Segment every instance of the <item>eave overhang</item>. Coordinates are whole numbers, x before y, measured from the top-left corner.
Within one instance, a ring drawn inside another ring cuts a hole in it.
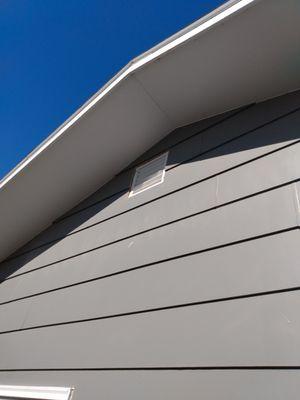
[[[229,2],[131,62],[5,177],[0,181],[0,259],[4,258],[48,226],[56,219],[105,183],[151,146],[175,128],[251,103],[280,95],[300,88],[300,0],[235,0]]]

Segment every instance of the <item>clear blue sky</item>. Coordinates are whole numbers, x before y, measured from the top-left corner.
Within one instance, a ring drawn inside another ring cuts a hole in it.
[[[225,0],[62,0],[0,0],[0,80],[1,84],[0,107],[0,179],[7,173],[71,114],[79,107],[130,60],[197,19],[222,4]]]

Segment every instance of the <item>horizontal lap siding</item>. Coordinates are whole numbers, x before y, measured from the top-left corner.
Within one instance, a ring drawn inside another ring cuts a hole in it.
[[[122,313],[146,312],[155,308],[178,306],[183,306],[192,302],[202,302],[214,300],[224,301],[233,296],[245,296],[256,293],[300,287],[300,273],[298,260],[300,233],[296,230],[290,232],[239,244],[162,263],[111,277],[101,279],[80,285],[3,305],[0,309],[0,332],[11,329],[16,329],[63,323],[67,321],[79,321],[88,318],[110,317]],[[25,315],[29,309],[30,313],[24,321]],[[243,259],[243,265],[239,264]]]
[[[200,366],[235,366],[239,365],[262,366],[282,365],[287,366],[298,366],[300,355],[300,292],[292,292],[237,300],[169,310],[82,323],[51,327],[0,335],[0,346],[1,350],[0,369],[57,368],[120,368]]]
[[[159,228],[113,244],[58,263],[62,265],[70,265],[73,271],[80,264],[86,269],[95,267],[108,273],[111,267],[119,270],[157,261],[167,258],[226,244],[232,242],[270,233],[280,230],[291,228],[297,225],[296,209],[294,203],[294,184],[286,186],[239,201],[186,218],[170,225],[166,225]],[[53,269],[55,265],[42,265],[41,269]]]
[[[170,400],[197,400],[201,399],[210,400],[228,399],[233,400],[294,400],[299,398],[299,389],[300,371],[294,371],[238,371],[104,371],[75,371],[65,372],[48,371],[46,372],[32,372],[0,373],[0,380],[9,384],[36,385],[37,380],[44,386],[54,385],[59,386],[75,386],[73,399],[104,399],[115,400],[119,399],[134,400]]]
[[[268,102],[242,110],[233,117],[226,120],[222,123],[170,150],[168,163],[173,164],[172,159],[178,163],[187,162],[166,174],[167,179],[164,185],[145,192],[128,200],[128,193],[120,195],[118,190],[113,198],[89,209],[73,218],[60,223],[41,235],[26,247],[23,249],[32,248],[60,237],[65,234],[69,233],[127,210],[138,205],[166,194],[184,186],[205,178],[210,174],[220,172],[225,169],[251,158],[285,145],[294,140],[299,139],[298,129],[300,117],[300,111],[288,115],[286,114],[296,109],[300,102],[300,94],[282,98],[281,103],[276,99],[272,101],[272,108]],[[127,183],[122,186],[129,186],[133,171],[125,174],[124,179]],[[205,163],[210,163],[215,170],[207,170]],[[236,138],[232,142],[213,150],[217,146]],[[79,207],[84,208],[90,204],[88,200]],[[222,156],[222,165],[215,163]],[[283,131],[288,123],[289,133]],[[282,115],[282,120],[271,122]],[[244,137],[238,138],[242,133],[246,133]],[[186,161],[196,156],[196,158],[188,162]],[[271,124],[264,126],[259,129],[260,125]],[[201,152],[209,152],[201,156]]]
[[[207,203],[207,199],[215,189],[214,174],[221,174],[219,180],[223,179],[224,171],[255,158],[293,143],[299,139],[300,111],[279,121],[275,124],[261,129],[246,137],[241,138],[237,141],[230,143],[215,151],[208,157],[203,157],[190,163],[184,164],[178,168],[171,170],[166,177],[166,183],[157,189],[163,197],[119,216],[91,226],[89,229],[82,230],[59,241],[31,251],[8,262],[8,267],[19,266],[26,260],[22,270],[28,270],[36,268],[37,264],[42,265],[55,262],[74,255],[127,237],[143,231],[188,215],[214,205],[215,199],[211,198]],[[210,179],[195,186],[172,193],[172,191],[180,189],[184,186],[210,177]],[[288,124],[290,130],[289,141],[284,137],[283,133]],[[81,228],[96,222],[91,217],[87,224],[80,224]],[[200,196],[201,204],[194,194],[198,192]],[[132,202],[127,196],[126,201],[127,205]],[[266,144],[267,139],[276,143]],[[283,183],[278,178],[277,184]],[[294,176],[298,170],[293,169]],[[121,207],[118,212],[125,211]],[[145,202],[149,201],[145,195]],[[165,196],[168,192],[173,194]]]
[[[300,92],[232,112],[177,130],[139,159],[141,161],[170,148],[166,177],[163,184],[129,199],[128,192],[133,170],[125,171],[16,253],[15,257],[1,264],[0,306],[0,379],[2,384],[48,385],[75,386],[75,399],[92,398],[100,394],[108,398],[198,398],[200,391],[207,398],[238,398],[231,385],[244,387],[242,398],[281,398],[293,399],[300,388],[298,371],[252,370],[238,371],[237,366],[256,367],[300,366],[299,342],[300,322],[298,310],[300,302],[299,243],[300,111]],[[39,369],[79,368],[88,370],[77,372],[16,372],[21,369]],[[153,371],[157,368],[192,367],[201,369],[194,371]],[[134,371],[89,371],[90,368],[134,368]],[[205,371],[207,367],[234,369]],[[277,385],[275,392],[270,389],[270,384]],[[151,370],[142,372],[137,369],[145,367]]]

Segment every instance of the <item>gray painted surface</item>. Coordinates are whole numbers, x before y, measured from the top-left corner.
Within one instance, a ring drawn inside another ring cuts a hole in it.
[[[132,169],[121,174],[17,252],[13,258],[2,263],[0,293],[0,384],[75,386],[75,399],[93,399],[97,397],[115,399],[203,398],[208,399],[297,399],[300,387],[299,370],[264,370],[260,368],[300,367],[300,321],[299,222],[300,132],[300,111],[292,113],[300,104],[300,91],[184,128],[179,129],[140,158],[144,160],[171,146],[165,183],[129,199],[127,191],[133,173]],[[156,368],[187,367],[216,367],[220,370],[152,370]],[[108,368],[134,368],[130,371],[104,370]],[[257,367],[257,370],[239,370],[239,367]],[[76,367],[81,371],[57,371]],[[145,367],[153,368],[144,372],[137,369]],[[100,367],[104,371],[90,371]]]
[[[168,167],[173,167],[176,160],[176,165],[183,162],[187,162],[167,172],[167,178],[164,185],[156,187],[128,200],[128,194],[117,195],[113,198],[90,209],[76,218],[76,222],[67,220],[42,234],[23,249],[31,248],[50,240],[60,237],[63,233],[70,232],[104,219],[170,192],[183,186],[204,179],[213,174],[220,173],[226,169],[286,145],[290,142],[299,138],[300,111],[287,116],[258,130],[257,128],[271,121],[296,109],[300,103],[300,92],[295,92],[279,99],[275,99],[270,102],[262,103],[242,111],[233,118],[229,118],[223,123],[216,126],[170,150],[168,162]],[[75,211],[129,187],[132,176],[132,171],[119,176],[105,187],[75,209]],[[215,147],[248,132],[248,134],[214,150]],[[189,162],[185,161],[197,154],[201,155]],[[289,125],[289,133],[284,129],[287,124]],[[210,150],[210,153],[201,154]],[[208,126],[203,121],[203,126]]]
[[[13,384],[35,385],[38,380],[42,385],[75,386],[74,400],[83,399],[112,399],[151,400],[155,399],[162,400],[197,400],[201,399],[210,400],[224,399],[237,400],[293,400],[299,398],[299,383],[300,375],[299,371],[242,371],[128,371],[91,371],[87,373],[83,372],[53,372],[0,373],[0,380]]]
[[[282,289],[289,287],[300,286],[300,277],[299,262],[297,258],[299,247],[299,232],[295,230],[287,233],[236,245],[159,264],[154,266],[105,279],[95,281],[5,305],[0,308],[0,331],[68,321],[112,315],[122,313],[149,310],[149,309],[229,297]],[[37,289],[30,284],[17,294],[21,295],[32,293]],[[240,284],[232,286],[232,276]],[[53,280],[45,287],[51,290],[53,286]],[[24,321],[25,316],[30,307],[30,312]],[[244,260],[242,267],[238,260]],[[54,282],[59,282],[59,276]],[[122,292],[122,296],[115,295]],[[88,310],[85,304],[89,304]],[[16,319],[16,315],[22,316]]]
[[[33,367],[40,369],[47,368],[88,368],[173,367],[190,366],[194,367],[211,366],[237,366],[241,365],[260,366],[298,366],[300,354],[300,316],[299,312],[300,302],[300,292],[286,293],[197,306],[103,320],[59,326],[0,335],[1,354],[0,369],[11,368],[29,369]]]

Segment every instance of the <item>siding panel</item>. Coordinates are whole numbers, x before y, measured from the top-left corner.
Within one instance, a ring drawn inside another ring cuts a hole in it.
[[[299,252],[299,230],[290,232],[236,245],[211,252],[199,254],[163,263],[144,269],[136,270],[129,273],[85,284],[0,306],[0,331],[70,321],[145,310],[150,309],[210,300],[289,288],[300,287]],[[26,311],[30,305],[30,313],[20,326],[20,319],[6,320],[6,316],[17,315]],[[35,281],[39,289],[44,280],[36,277]],[[31,289],[31,293],[36,290],[36,286]]]
[[[166,194],[183,186],[204,178],[213,173],[218,173],[239,163],[273,150],[299,138],[298,128],[300,120],[300,111],[264,127],[250,134],[213,151],[208,155],[201,156],[171,171],[167,174],[166,183],[133,198],[128,201],[127,193],[117,194],[111,199],[90,209],[70,220],[68,219],[41,235],[22,250],[37,246],[43,243],[79,229],[103,219],[108,218],[117,213],[122,212],[152,199]],[[203,135],[199,135],[171,150],[168,163],[175,164],[181,163],[197,154],[208,150],[241,134],[252,130],[265,123],[298,107],[300,102],[300,96],[298,93],[257,105],[241,112],[235,118],[226,120],[223,124],[217,126]],[[130,180],[125,186],[129,188],[132,172],[126,177]],[[214,170],[209,170],[209,164],[213,164]],[[89,203],[87,202],[81,207],[86,207]]]
[[[195,210],[192,206],[190,211],[178,207],[177,210],[172,208],[172,201],[178,205],[186,203],[178,202],[176,196],[189,198],[189,194],[183,191],[169,197],[164,198],[148,205],[122,215],[115,219],[107,221],[102,224],[94,226],[89,229],[67,237],[63,240],[36,250],[8,262],[8,267],[21,264],[23,259],[27,261],[26,268],[35,268],[37,264],[41,265],[54,262],[60,258],[64,258],[119,239],[156,226],[180,217],[189,213],[201,211],[201,205]],[[291,116],[286,120],[278,122],[271,128],[264,128],[263,132],[257,131],[250,136],[241,138],[241,143],[233,142],[213,152],[209,158],[204,157],[192,163],[184,164],[178,169],[173,170],[168,175],[164,184],[150,190],[153,196],[154,192],[160,191],[164,193],[177,189],[180,181],[180,187],[220,172],[251,159],[262,155],[269,151],[273,151],[296,140],[299,136],[298,128],[300,121],[300,112]],[[289,126],[289,135],[294,138],[283,142],[282,133]],[[165,217],[164,209],[173,210],[173,215]],[[270,141],[275,143],[264,145],[268,136]],[[276,136],[280,136],[281,140],[277,142]],[[127,199],[127,204],[131,204],[131,199]],[[39,256],[31,262],[31,258]],[[89,220],[89,224],[96,220]],[[153,214],[150,219],[149,213]]]
[[[0,361],[0,368],[79,368],[152,367],[185,366],[288,365],[299,365],[300,349],[300,292],[295,292],[205,305],[132,316],[96,321],[74,325],[69,325],[2,335],[0,337],[1,356]]]
[[[0,384],[76,386],[74,399],[91,399],[100,396],[112,399],[158,398],[199,398],[199,393],[207,399],[231,398],[295,399],[299,392],[299,370],[283,371],[283,367],[300,369],[299,316],[300,287],[299,263],[299,192],[300,152],[299,135],[300,111],[282,116],[300,106],[300,91],[241,110],[198,123],[177,130],[142,156],[138,162],[171,147],[165,183],[128,200],[127,192],[134,170],[125,171],[72,210],[69,217],[61,220],[19,250],[18,254],[55,239],[60,240],[1,264],[1,276],[4,281],[0,283],[0,302],[96,278],[101,279],[34,297],[0,305]],[[220,370],[156,370],[139,371],[144,367],[182,367],[195,368],[216,367]],[[131,371],[93,371],[89,368],[135,368]],[[38,371],[44,369],[80,368],[80,371]],[[81,251],[85,251],[104,244],[110,245],[75,256]],[[78,233],[63,237],[81,228],[88,228]],[[40,328],[41,324],[62,324]],[[6,333],[2,331],[17,329],[21,331]],[[237,369],[249,366],[258,370]],[[4,369],[17,370],[5,374]],[[82,322],[87,317],[95,320]],[[274,370],[258,369],[265,366]],[[223,119],[222,123],[209,126]],[[125,239],[117,243],[111,241]]]
[[[294,199],[295,194],[292,186],[288,186],[253,197],[191,218],[185,219],[173,224],[122,241],[64,261],[72,264],[72,268],[81,263],[85,265],[96,265],[101,268],[107,264],[112,265],[121,265],[129,267],[155,261],[185,253],[196,251],[251,237],[269,233],[275,231],[290,228],[296,225],[297,221]],[[22,272],[31,270],[36,266],[41,266],[41,262],[37,265],[34,259],[22,267]],[[95,239],[88,230],[85,237],[86,243],[93,243]],[[58,260],[65,256],[64,247],[61,247],[62,252],[57,254]],[[44,256],[45,264],[49,260]]]
[[[115,271],[125,269],[126,261],[129,268],[137,264],[130,264],[129,253],[135,261],[140,257],[142,266],[148,256],[148,262],[154,261],[181,254],[193,252],[260,235],[297,226],[297,215],[294,203],[294,188],[292,184],[227,206],[177,223],[176,226],[167,226],[156,231],[154,236],[152,232],[138,237],[131,247],[123,247],[124,243],[98,250],[101,258],[103,251],[109,252],[106,259],[107,265],[101,265],[101,259],[90,253],[100,268],[98,274],[112,273],[116,267]],[[20,326],[20,318],[13,320],[2,318],[1,330],[16,329]],[[9,313],[9,309],[18,310],[18,303],[13,303],[0,308],[0,313]],[[76,263],[81,262],[84,266],[89,265],[82,261],[81,256],[68,261],[73,269]],[[50,312],[56,319],[56,308],[50,307]],[[26,309],[23,301],[20,306],[21,312],[25,313]],[[120,267],[120,255],[124,259]],[[71,297],[69,307],[74,305]],[[27,303],[32,303],[36,299],[30,299]],[[115,250],[121,244],[122,249]],[[69,306],[65,305],[67,314]],[[280,209],[280,213],[273,211]],[[214,230],[209,228],[214,225]],[[179,248],[181,252],[177,253]]]
[[[102,398],[112,400],[141,400],[170,400],[196,400],[200,399],[211,400],[227,399],[232,400],[283,400],[298,400],[300,385],[300,371],[272,371],[83,371],[57,372],[53,371],[41,372],[30,372],[0,373],[0,379],[7,384],[23,384],[47,386],[51,385],[60,386],[75,386],[73,400]]]
[[[218,204],[222,204],[247,195],[296,179],[300,176],[300,143],[263,158],[222,175],[219,179],[217,196]],[[6,301],[11,298],[29,295],[37,291],[37,287],[41,290],[45,290],[65,284],[74,283],[69,273],[61,273],[60,269],[53,266],[46,271],[41,270],[39,276],[34,280],[29,276],[25,275],[17,279],[22,280],[22,285],[16,286],[16,280],[9,280],[1,284],[0,298],[0,302]],[[204,182],[198,186],[187,189],[185,193],[189,194],[187,197],[189,207],[191,203],[199,209],[199,205],[203,202],[203,198],[207,198],[207,206],[214,205],[209,203],[205,189],[208,185]],[[95,269],[88,273],[88,278],[93,277],[93,272],[97,275],[97,270]],[[37,278],[40,285],[36,285]],[[200,203],[197,202],[200,197]],[[211,200],[215,199],[211,196]]]

